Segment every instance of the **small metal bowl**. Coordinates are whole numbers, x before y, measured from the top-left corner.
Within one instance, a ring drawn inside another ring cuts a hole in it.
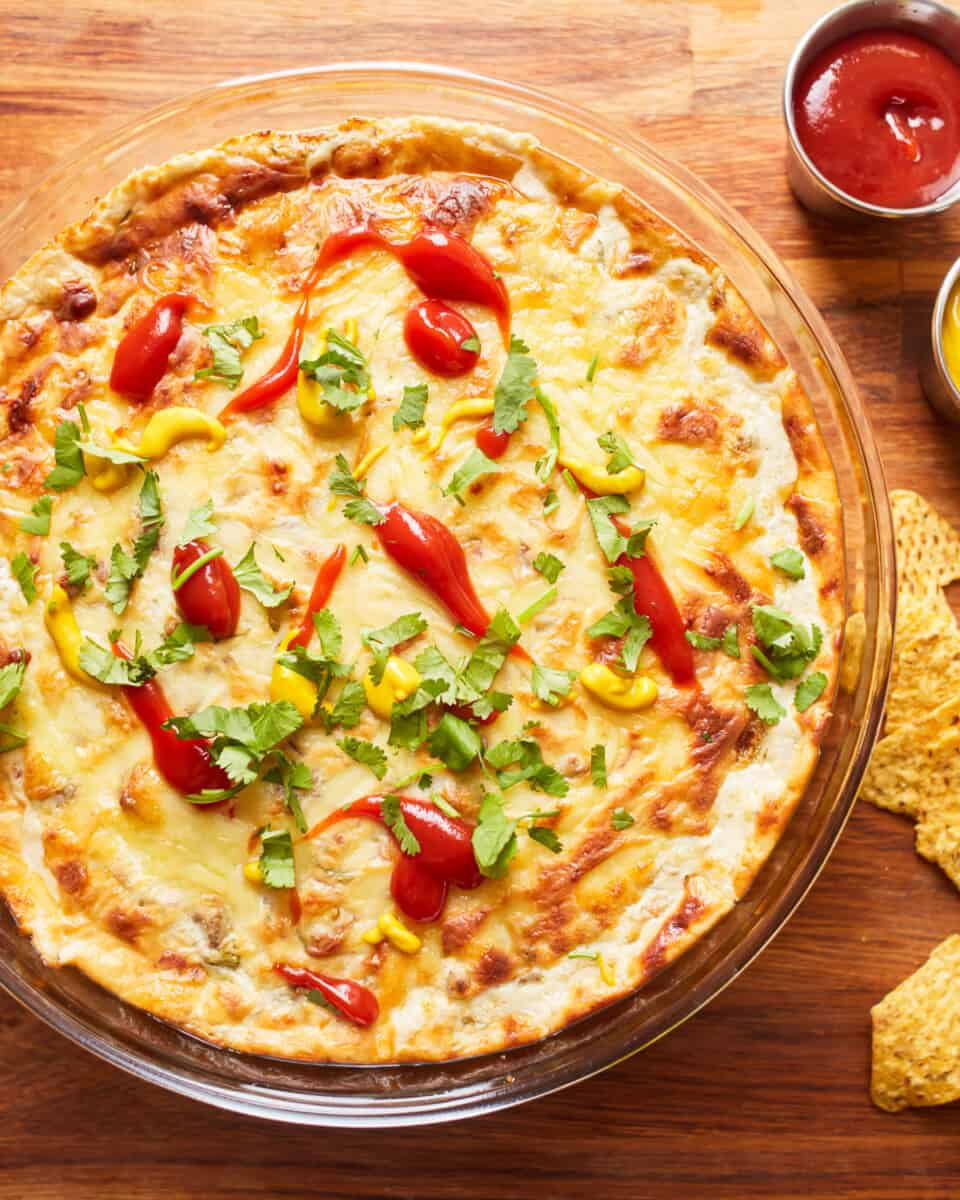
[[[960,424],[960,388],[948,372],[943,349],[943,325],[951,293],[960,275],[960,258],[958,258],[944,277],[936,297],[931,318],[930,337],[926,355],[919,372],[921,385],[928,401],[946,420]]]
[[[798,136],[794,121],[793,100],[796,84],[812,61],[821,51],[847,36],[872,29],[892,29],[917,35],[932,43],[960,64],[960,13],[935,0],[850,0],[820,19],[798,43],[788,65],[783,89],[783,111],[788,137],[788,180],[797,199],[810,210],[830,217],[849,219],[867,216],[891,219],[917,218],[943,211],[960,199],[960,180],[931,203],[910,208],[893,208],[865,202],[843,191],[823,175],[808,156]]]

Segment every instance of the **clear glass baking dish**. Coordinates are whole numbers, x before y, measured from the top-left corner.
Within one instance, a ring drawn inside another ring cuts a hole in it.
[[[555,151],[630,188],[692,238],[724,269],[783,350],[810,395],[837,473],[843,507],[848,611],[863,613],[863,654],[850,658],[817,769],[779,845],[740,904],[681,958],[640,990],[539,1043],[502,1053],[448,1063],[364,1068],[300,1064],[218,1050],[125,1004],[74,970],[46,968],[0,904],[0,985],[50,1025],[88,1050],[141,1078],[213,1105],[264,1118],[328,1126],[384,1126],[436,1122],[489,1112],[543,1095],[592,1075],[645,1047],[682,1023],[729,984],[782,927],[818,875],[848,816],[879,725],[888,677],[895,598],[891,521],[878,454],[848,367],[817,311],[761,239],[705,185],[646,145],[565,103],[530,89],[450,69],[414,63],[345,63],[226,82],[149,112],[109,135],[88,143],[0,219],[0,278],[6,278],[47,238],[86,212],[94,198],[136,168],[254,129],[302,129],[336,122],[348,116],[426,114],[488,122],[534,134]]]

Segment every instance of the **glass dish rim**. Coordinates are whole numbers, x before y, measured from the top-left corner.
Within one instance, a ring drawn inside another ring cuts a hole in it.
[[[448,1099],[441,1094],[382,1107],[378,1098],[336,1096],[328,1102],[306,1104],[301,1092],[288,1101],[266,1087],[213,1084],[202,1073],[162,1064],[140,1045],[134,1049],[68,1010],[0,957],[0,985],[43,1021],[94,1054],[140,1078],[186,1096],[246,1115],[313,1125],[379,1127],[438,1122],[494,1111],[570,1086],[643,1049],[685,1021],[728,986],[784,926],[819,875],[851,812],[859,780],[880,727],[892,642],[879,635],[873,647],[865,717],[856,731],[856,751],[850,758],[811,858],[790,880],[771,912],[750,929],[744,952],[732,970],[708,983],[681,1012],[670,1014],[651,1037],[625,1038],[616,1050],[568,1068],[555,1078],[527,1080],[492,1091],[487,1083],[458,1088]],[[183,95],[91,138],[49,172],[36,188],[0,216],[0,241],[10,236],[18,217],[37,195],[46,193],[75,166],[95,153],[108,160],[134,137],[204,103],[248,89],[300,81],[333,84],[374,78],[455,85],[479,97],[496,96],[637,156],[679,191],[687,202],[695,201],[732,238],[756,258],[812,337],[836,386],[838,405],[856,449],[868,511],[874,523],[877,570],[876,603],[878,618],[888,620],[891,633],[895,610],[892,524],[879,456],[847,364],[819,314],[781,262],[752,227],[708,186],[647,142],[582,109],[537,89],[456,68],[415,61],[345,61],[231,78]],[[213,1056],[237,1057],[234,1052],[203,1044]],[[336,1068],[359,1073],[388,1069],[383,1067]],[[508,1073],[510,1052],[483,1058],[501,1058]],[[445,1064],[426,1064],[425,1069],[442,1073]],[[616,1010],[623,1000],[600,1011]],[[269,1061],[241,1054],[248,1061]]]

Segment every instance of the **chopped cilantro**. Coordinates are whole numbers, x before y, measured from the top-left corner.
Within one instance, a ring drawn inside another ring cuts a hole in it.
[[[293,584],[278,590],[264,576],[256,560],[254,544],[251,544],[243,558],[233,569],[233,575],[240,588],[249,592],[266,608],[274,608],[286,601],[293,590]]]
[[[409,856],[415,856],[420,853],[420,843],[407,824],[403,815],[400,797],[392,794],[383,797],[380,806],[380,813],[383,823],[395,836],[402,853]]]
[[[739,659],[741,655],[738,637],[738,626],[734,623],[727,627],[723,635],[721,646],[722,652],[732,659]]]
[[[140,531],[133,545],[132,553],[128,553],[118,544],[114,544],[111,553],[111,568],[105,591],[106,599],[117,616],[122,614],[128,603],[133,583],[143,574],[150,557],[157,545],[164,523],[164,519],[156,472],[149,471],[145,474],[138,500],[138,510],[140,522]]]
[[[535,663],[532,670],[531,683],[532,689],[536,697],[542,702],[554,707],[558,706],[561,699],[567,697],[577,677],[576,672],[545,667]]]
[[[363,486],[354,477],[343,455],[338,453],[335,459],[334,467],[330,475],[330,490],[332,494],[349,497],[348,503],[344,507],[344,514],[347,518],[361,523],[375,525],[381,524],[386,518],[363,494]]]
[[[768,725],[775,725],[786,715],[786,711],[773,694],[771,685],[767,683],[753,685],[746,690],[745,699],[747,707]]]
[[[288,830],[265,831],[261,836],[261,851],[259,860],[260,874],[263,883],[272,888],[285,889],[294,887],[296,882],[294,854],[291,835]]]
[[[770,555],[770,562],[772,566],[795,581],[802,580],[805,576],[805,566],[804,557],[800,550],[793,548],[785,548]]]
[[[501,467],[478,448],[474,448],[454,473],[447,485],[443,490],[444,495],[451,496],[461,504],[465,504],[462,493],[479,479],[487,475],[499,473]]]
[[[511,336],[509,351],[506,363],[495,389],[494,426],[495,433],[513,433],[528,417],[528,405],[534,398],[534,383],[537,373],[537,365],[525,343],[519,337]]]
[[[599,363],[599,353],[594,353],[586,372],[585,378],[587,382],[593,382]]]
[[[594,787],[602,789],[607,787],[606,748],[600,743],[591,748],[591,776]]]
[[[794,700],[796,710],[802,713],[808,709],[818,700],[825,690],[828,682],[826,674],[818,671],[811,674],[800,682],[796,690]]]
[[[293,817],[299,833],[306,833],[308,826],[296,791],[308,791],[313,785],[312,773],[306,763],[292,760],[283,751],[273,751],[273,764],[263,777],[265,781],[283,786],[286,807]]]
[[[156,671],[143,655],[137,654],[131,661],[120,657],[87,637],[80,650],[79,661],[81,669],[94,678],[107,685],[140,687],[155,675]]]
[[[635,822],[635,818],[623,807],[619,807],[614,809],[611,815],[611,824],[614,829],[618,831],[622,831],[632,826]]]
[[[27,664],[25,658],[18,661],[9,663],[0,670],[0,713],[15,699],[22,687]],[[0,723],[0,755],[21,747],[27,742],[27,736],[4,723]]]
[[[460,344],[460,348],[468,352],[476,353],[480,353],[481,349],[481,345],[479,339],[476,335],[472,335],[463,340]]]
[[[358,763],[369,768],[378,780],[382,780],[386,774],[387,764],[386,754],[382,748],[371,741],[357,738],[352,736],[347,736],[336,743],[348,756]]]
[[[548,424],[550,439],[550,449],[535,462],[535,472],[542,483],[547,483],[556,466],[560,447],[560,428],[556,410],[552,402],[539,386],[535,391],[535,397],[543,412]]]
[[[459,772],[465,770],[482,753],[483,745],[479,736],[473,728],[465,721],[451,713],[446,712],[427,738],[427,745],[431,754],[445,764],[450,771]]]
[[[13,576],[19,585],[24,598],[28,606],[36,598],[37,590],[34,583],[38,568],[24,552],[18,552],[10,562],[10,568]]]
[[[76,486],[86,473],[80,446],[81,430],[75,422],[67,420],[60,423],[56,428],[54,453],[55,457],[55,467],[44,479],[43,486],[51,490],[62,491]]]
[[[105,447],[88,440],[78,442],[78,446],[81,451],[90,455],[118,465],[141,465],[147,461],[143,456],[115,447]]]
[[[599,447],[610,456],[606,466],[607,474],[613,475],[619,474],[628,468],[638,466],[622,436],[612,431],[608,431],[597,439]]]
[[[195,379],[216,379],[224,383],[232,390],[237,387],[242,377],[241,353],[249,348],[254,342],[264,337],[255,315],[229,323],[209,325],[202,331],[210,346],[213,358],[213,366],[199,370],[195,374]]]
[[[544,516],[550,516],[559,506],[559,498],[555,490],[551,488],[546,491],[543,502],[543,512]]]
[[[445,815],[454,819],[462,819],[462,814],[440,793],[432,793],[430,798],[435,807]]]
[[[722,650],[729,658],[740,659],[737,624],[731,624],[720,637],[707,635],[694,631],[688,630],[684,633],[686,640],[695,648],[702,651]]]
[[[363,686],[359,681],[349,680],[342,688],[329,713],[324,713],[324,723],[328,732],[338,725],[345,729],[352,728],[358,724],[361,718],[365,704],[365,694]]]
[[[88,584],[91,570],[96,567],[97,561],[95,557],[84,555],[78,551],[67,541],[63,541],[59,545],[69,587],[84,590]]]
[[[324,353],[312,360],[301,360],[299,366],[301,371],[320,385],[322,401],[339,412],[348,412],[356,409],[365,401],[370,384],[369,366],[364,356],[357,347],[333,329],[328,329],[326,334],[327,348]]]
[[[377,629],[366,629],[361,632],[362,640],[372,652],[374,659],[370,672],[373,683],[378,685],[382,680],[385,667],[391,651],[401,644],[418,636],[427,629],[427,624],[421,614],[417,612],[403,615],[387,626]]]
[[[522,782],[527,782],[535,789],[557,797],[564,797],[569,791],[569,784],[556,769],[544,762],[540,745],[534,738],[520,738],[500,742],[485,754],[486,764],[496,771],[498,784],[503,791]]]
[[[211,636],[207,627],[180,622],[155,650],[145,656],[148,662],[157,670],[175,663],[188,660],[194,656],[194,643],[212,641]]]
[[[50,531],[50,525],[52,505],[52,498],[48,496],[43,496],[31,507],[31,515],[22,517],[18,527],[24,532],[40,536],[47,536]]]
[[[807,663],[815,660],[822,642],[822,632],[818,625],[812,625],[809,629],[782,610],[772,605],[753,606],[752,613],[754,630],[759,644],[750,647],[754,656],[774,679],[781,681],[796,678],[801,675]]]
[[[363,545],[358,543],[355,547],[347,563],[353,567],[360,559],[366,564],[369,560],[369,556],[367,551]]]
[[[424,413],[428,398],[428,387],[426,383],[412,386],[408,385],[404,387],[402,399],[399,407],[392,420],[392,427],[395,432],[399,431],[401,427],[406,426],[414,430],[421,428],[424,424]]]
[[[516,822],[507,817],[504,811],[502,795],[487,792],[484,796],[478,815],[477,823],[472,835],[472,846],[478,867],[482,874],[490,878],[498,879],[503,877],[517,849]]]
[[[527,831],[530,838],[546,848],[554,854],[559,854],[562,850],[562,843],[554,830],[547,826],[541,825],[530,825]]]
[[[545,578],[551,584],[555,584],[559,576],[565,568],[565,564],[558,557],[546,552],[539,552],[533,562],[533,568]]]
[[[190,511],[182,533],[177,545],[181,547],[188,545],[190,542],[210,536],[217,532],[217,526],[213,519],[213,500],[208,500],[201,506]]]

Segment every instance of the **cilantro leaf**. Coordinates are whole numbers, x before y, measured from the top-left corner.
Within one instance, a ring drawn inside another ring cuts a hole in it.
[[[500,472],[500,467],[479,448],[474,448],[465,460],[456,470],[447,485],[443,490],[443,494],[454,498],[461,504],[465,503],[462,495],[463,491],[484,476]]]
[[[81,669],[94,678],[107,685],[140,687],[155,675],[155,668],[142,656],[136,656],[132,661],[122,658],[88,638],[80,648],[79,661]]]
[[[741,655],[738,637],[738,628],[736,623],[732,623],[725,631],[722,639],[721,648],[724,654],[733,659],[739,659]]]
[[[11,662],[0,669],[0,710],[6,708],[18,694],[23,684],[27,664],[25,659],[19,661]]]
[[[472,335],[463,340],[460,344],[460,349],[473,353],[480,353],[481,349],[481,345],[479,339],[476,335]]]
[[[539,573],[551,584],[555,584],[559,576],[565,568],[565,564],[558,557],[546,552],[539,552],[533,562],[533,568]]]
[[[446,712],[427,738],[427,746],[433,756],[443,762],[451,771],[458,772],[465,770],[482,752],[483,746],[481,739],[474,729],[465,721],[451,713]]]
[[[427,732],[425,711],[443,689],[445,684],[437,680],[424,680],[415,692],[404,701],[394,703],[391,714],[391,726],[388,740],[390,745],[414,751],[426,740]]]
[[[352,736],[348,736],[336,742],[340,749],[356,762],[362,765],[367,766],[378,780],[382,780],[386,774],[387,766],[387,759],[386,754],[382,748],[371,741],[357,738]]]
[[[502,797],[495,793],[485,793],[478,815],[477,824],[472,835],[472,845],[478,868],[485,877],[499,879],[505,875],[510,862],[517,851],[516,822],[507,817],[504,811]]]
[[[545,608],[549,606],[556,598],[558,593],[556,587],[551,587],[521,612],[517,616],[517,623],[523,625],[529,622]]]
[[[826,674],[822,672],[814,672],[801,681],[796,690],[794,700],[795,707],[798,712],[805,712],[818,700],[825,690],[828,682]]]
[[[585,378],[587,382],[593,382],[599,362],[599,354],[595,352],[586,371]]]
[[[459,699],[466,703],[476,700],[488,691],[510,652],[520,637],[520,630],[506,609],[499,609],[471,655],[467,664],[460,674]]]
[[[635,824],[635,818],[622,806],[615,809],[611,815],[611,824],[614,829],[621,832]]]
[[[786,715],[786,711],[773,694],[771,685],[767,683],[753,685],[746,690],[745,698],[746,706],[768,725],[775,725]]]
[[[239,563],[233,569],[234,577],[240,588],[249,592],[266,608],[274,608],[286,601],[293,590],[293,584],[278,590],[264,576],[257,562],[255,554],[255,547],[253,542]]]
[[[685,638],[690,645],[699,650],[704,651],[710,651],[719,649],[722,644],[722,638],[707,635],[688,629],[685,633]]]
[[[278,784],[284,788],[284,798],[286,806],[294,819],[298,832],[306,834],[308,827],[299,799],[295,792],[309,790],[313,785],[313,776],[306,763],[292,760],[282,751],[273,751],[273,764],[263,777],[266,782]]]
[[[260,875],[263,883],[272,888],[282,889],[293,888],[296,883],[295,864],[292,839],[288,830],[265,831],[261,836],[261,851],[259,861]]]
[[[88,584],[91,570],[96,567],[97,561],[95,557],[86,556],[79,552],[66,541],[62,541],[60,545],[61,554],[68,583],[73,588],[85,589]]]
[[[380,807],[380,813],[383,823],[395,836],[402,853],[409,856],[415,856],[420,853],[420,843],[407,824],[403,815],[400,797],[393,794],[382,797]]]
[[[754,656],[772,677],[780,681],[795,678],[801,675],[807,663],[816,658],[822,641],[822,632],[818,626],[812,625],[809,629],[782,610],[772,605],[753,606],[752,615],[754,630],[759,644],[750,647]]]
[[[555,855],[561,853],[563,848],[560,839],[552,828],[542,825],[534,825],[528,827],[527,831],[530,838],[546,848]]]
[[[495,433],[513,433],[528,416],[527,406],[534,397],[534,383],[537,373],[537,364],[530,354],[527,345],[515,335],[511,337],[507,360],[495,389],[494,420]]]
[[[610,456],[606,466],[607,474],[612,475],[618,474],[630,467],[639,467],[622,436],[612,431],[608,431],[597,438],[599,447]]]
[[[358,724],[362,716],[365,703],[365,694],[363,686],[359,681],[351,680],[345,684],[328,714],[324,713],[324,722],[328,733],[338,725],[345,729],[350,729]]]
[[[65,420],[57,426],[55,436],[55,467],[44,479],[43,486],[51,490],[62,491],[76,486],[86,473],[82,452],[79,445],[81,434],[80,427],[73,421]]]
[[[795,548],[784,548],[771,555],[769,560],[772,566],[795,581],[802,580],[805,576],[805,561],[802,552]]]
[[[132,553],[128,553],[118,544],[114,544],[111,553],[111,568],[105,591],[107,601],[117,615],[122,614],[128,604],[133,582],[142,575],[149,559],[158,542],[164,523],[164,519],[156,472],[150,470],[145,474],[138,500],[138,510],[140,521],[140,531],[133,545]]]
[[[216,534],[217,526],[213,518],[213,500],[207,500],[202,506],[192,509],[189,513],[182,534],[176,545],[182,547],[188,545],[190,542]]]
[[[363,494],[363,486],[354,477],[343,455],[338,453],[329,480],[331,494],[351,497],[344,507],[344,514],[347,518],[361,523],[375,525],[381,524],[386,518]]]
[[[557,707],[562,699],[569,695],[572,686],[577,677],[576,672],[545,667],[534,663],[531,679],[532,690],[538,699],[552,707]]]
[[[209,344],[213,357],[213,365],[195,372],[195,379],[216,379],[224,383],[233,391],[242,379],[241,353],[249,348],[254,342],[264,337],[255,315],[232,322],[208,325],[202,332]]]
[[[372,502],[365,498],[357,500],[350,500],[344,506],[343,512],[345,517],[358,523],[376,526],[382,523],[386,519],[384,514],[378,510]]]
[[[626,636],[621,651],[621,660],[626,670],[632,674],[637,670],[641,652],[652,635],[652,627],[648,616],[635,614],[631,627]]]
[[[92,456],[120,465],[141,465],[148,460],[142,456],[116,447],[106,447],[89,440],[77,442],[80,450]]]
[[[180,622],[155,650],[145,656],[147,661],[157,670],[192,658],[194,653],[194,644],[213,640],[207,627]]]
[[[591,753],[591,776],[594,787],[602,789],[607,787],[606,752],[602,743],[592,746]]]
[[[361,635],[363,641],[371,651],[374,657],[370,672],[373,683],[378,685],[382,680],[385,667],[391,651],[399,645],[412,639],[426,630],[427,623],[419,612],[403,615],[387,626],[377,629],[364,629]]]
[[[543,500],[543,514],[545,517],[550,515],[559,508],[559,497],[554,489],[548,489]]]
[[[542,483],[546,484],[556,466],[560,447],[560,429],[556,410],[552,402],[542,389],[537,387],[535,393],[535,397],[543,412],[548,424],[550,439],[550,449],[535,462],[535,472]]]
[[[138,575],[137,563],[120,545],[115,543],[111,552],[111,568],[105,590],[105,598],[115,613],[121,614],[126,608],[132,583]]]
[[[22,517],[18,527],[24,532],[40,536],[45,536],[49,535],[52,506],[52,498],[48,496],[43,496],[31,507],[31,515]]]
[[[497,779],[501,789],[506,790],[522,782],[527,782],[535,789],[557,797],[564,797],[569,791],[569,784],[556,769],[544,762],[540,745],[534,738],[520,738],[500,742],[485,754],[485,762],[497,772]]]
[[[392,420],[392,428],[395,433],[405,426],[415,430],[421,428],[424,424],[424,413],[428,398],[428,387],[426,383],[412,386],[405,385],[400,405]]]
[[[367,551],[363,545],[358,543],[351,554],[347,565],[354,566],[361,558],[364,563],[369,562],[369,556]]]
[[[630,507],[625,495],[614,494],[591,498],[586,501],[588,511],[598,543],[608,563],[614,563],[626,553],[628,539],[620,533],[611,519],[611,515],[628,513]]]
[[[350,412],[361,406],[366,399],[370,383],[369,366],[365,357],[354,344],[333,329],[328,329],[326,335],[327,349],[315,359],[299,361],[300,371],[320,384],[322,401],[340,412]]]
[[[11,573],[19,585],[24,598],[28,606],[36,598],[37,592],[34,580],[39,569],[23,551],[16,554],[10,562]]]

